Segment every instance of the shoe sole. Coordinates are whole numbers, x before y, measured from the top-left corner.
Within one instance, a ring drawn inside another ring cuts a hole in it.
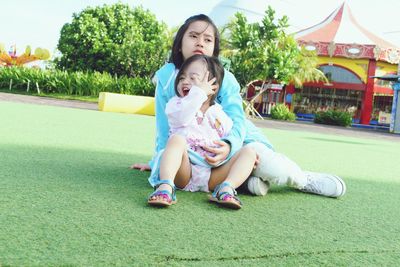
[[[321,195],[326,197],[337,198],[341,197],[342,196],[346,193],[346,185],[345,183],[339,176],[331,174],[319,173],[322,174],[328,175],[334,178],[331,178],[331,180],[335,180],[334,182],[337,184],[338,181],[341,184],[342,190],[340,193],[340,194],[333,195],[329,195],[313,192],[306,190],[305,190],[300,189],[300,191],[307,193]],[[311,175],[315,173],[312,172],[305,172]]]
[[[337,196],[334,197],[339,197],[343,196],[346,192],[346,185],[342,179],[340,177],[336,176],[335,176],[339,181],[341,184],[343,189],[342,190],[341,194],[340,194]]]
[[[173,201],[169,202],[165,201],[158,201],[154,200],[154,201],[149,200],[147,203],[148,203],[148,205],[155,207],[168,207],[174,204],[176,204],[177,201]]]
[[[252,186],[250,191],[254,193],[255,195],[260,196],[265,196],[267,193],[269,189],[269,186],[264,182],[259,179],[258,178],[256,184],[252,183],[251,184]]]
[[[216,203],[216,204],[225,208],[227,208],[237,210],[242,208],[242,205],[234,201],[228,201],[218,200],[217,198],[210,196],[209,197],[209,201],[212,202]]]

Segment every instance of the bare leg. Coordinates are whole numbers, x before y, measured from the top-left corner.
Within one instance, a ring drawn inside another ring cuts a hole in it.
[[[186,186],[190,179],[191,174],[191,170],[189,158],[187,151],[187,147],[186,140],[182,136],[176,135],[172,135],[169,139],[165,150],[162,156],[160,167],[160,180],[175,180],[175,182],[179,187]]]
[[[250,147],[243,147],[240,151],[235,154],[227,163],[219,167],[212,169],[209,184],[209,188],[212,190],[219,184],[225,181],[230,182],[233,186],[235,188],[239,187],[249,176],[253,170],[256,161],[257,155],[255,151]],[[220,189],[223,191],[224,188]]]
[[[172,135],[169,139],[166,147],[163,153],[160,164],[160,180],[169,180],[176,185],[181,188],[185,187],[188,183],[190,179],[191,175],[191,167],[187,150],[186,140],[182,136],[176,135]],[[161,184],[156,190],[168,190],[169,192],[173,192],[171,186],[167,184]],[[152,196],[149,200],[155,200],[161,196]]]
[[[241,185],[248,177],[251,173],[255,165],[257,159],[257,155],[254,149],[250,147],[242,147],[242,148],[229,162],[222,166],[214,169],[213,168],[209,183],[209,188],[214,189],[214,193],[210,198],[211,201],[221,204],[225,207],[235,209],[240,209],[242,205],[241,201],[235,196],[236,194],[235,189]],[[215,187],[223,182],[222,187],[218,187],[217,192]]]

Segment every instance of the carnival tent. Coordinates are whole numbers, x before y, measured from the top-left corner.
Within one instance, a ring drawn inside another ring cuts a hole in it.
[[[356,58],[366,58],[380,60],[390,63],[395,64],[399,63],[400,50],[399,48],[367,30],[357,22],[348,5],[345,2],[335,10],[324,20],[320,23],[296,33],[295,36],[298,42],[303,45],[309,50],[316,50],[319,56],[330,56]]]

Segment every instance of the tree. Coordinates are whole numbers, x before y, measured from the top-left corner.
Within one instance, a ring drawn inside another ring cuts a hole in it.
[[[326,82],[330,82],[322,71],[318,69],[318,59],[315,51],[309,51],[302,47],[297,59],[297,69],[294,73],[292,77],[291,82],[297,87],[302,87],[304,82],[315,82],[322,81]]]
[[[240,13],[236,13],[233,21],[228,25],[224,35],[223,50],[222,54],[231,60],[231,70],[235,75],[240,85],[244,88],[250,81],[257,80],[261,80],[269,84],[274,81],[286,84],[293,82],[298,86],[302,84],[306,79],[317,80],[324,76],[323,73],[316,68],[316,56],[299,47],[293,36],[285,33],[288,27],[288,18],[285,16],[279,19],[275,20],[275,12],[269,5],[261,23],[248,23],[246,17]],[[246,106],[251,109],[251,112],[258,114],[252,107],[252,102]]]
[[[133,77],[140,77],[152,75],[166,59],[169,39],[166,24],[158,22],[153,14],[141,7],[131,8],[127,4],[118,3],[111,5],[105,5],[101,7],[88,7],[78,14],[73,14],[73,20],[62,27],[60,38],[58,44],[58,48],[62,55],[56,62],[58,67],[73,71],[82,70],[90,70],[120,75],[127,75]]]
[[[275,11],[269,6],[261,23],[248,23],[246,17],[240,13],[235,13],[235,18],[228,26],[230,36],[225,54],[231,61],[231,69],[235,74],[240,84],[244,86],[252,80],[257,79],[269,81],[276,80],[283,83],[289,82],[296,67],[295,61],[300,51],[297,46],[296,42],[292,36],[286,34],[285,31],[288,26],[288,20],[286,16],[280,19],[275,24]]]

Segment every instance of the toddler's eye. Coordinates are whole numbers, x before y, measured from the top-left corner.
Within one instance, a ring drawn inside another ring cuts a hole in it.
[[[195,79],[200,77],[199,74],[195,73],[191,75],[190,78],[191,80],[195,80]]]

